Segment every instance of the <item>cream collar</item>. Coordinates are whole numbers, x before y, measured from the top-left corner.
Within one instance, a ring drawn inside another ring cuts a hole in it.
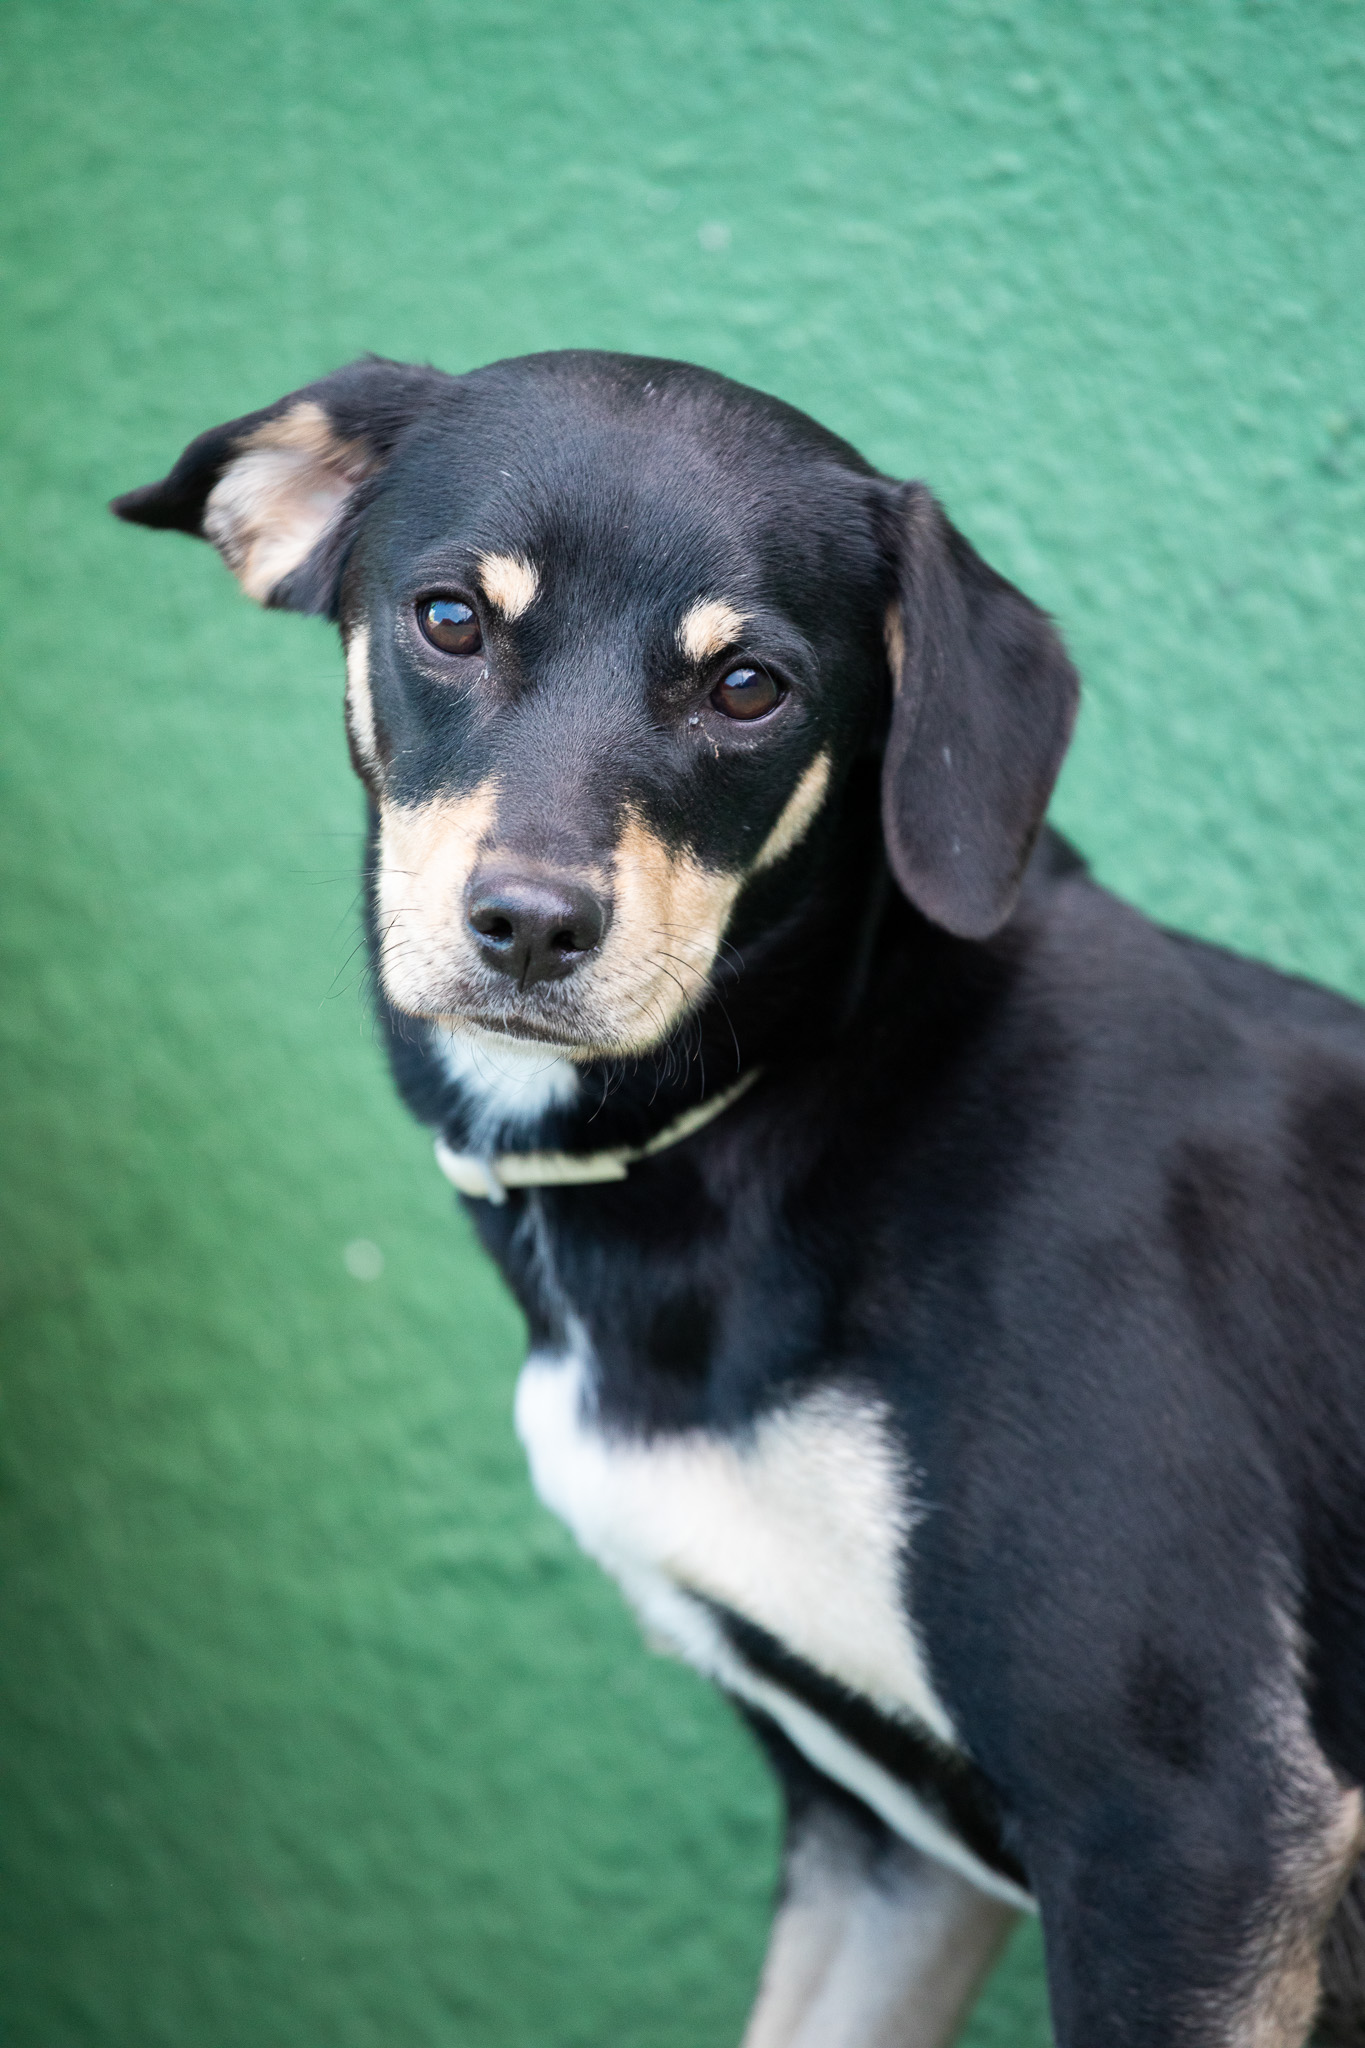
[[[588,1154],[557,1152],[513,1152],[490,1155],[456,1152],[440,1134],[435,1140],[435,1157],[442,1173],[464,1195],[502,1205],[510,1189],[607,1183],[626,1179],[629,1166],[670,1148],[696,1132],[727,1109],[758,1079],[761,1069],[753,1068],[723,1091],[688,1109],[641,1146],[624,1146]]]

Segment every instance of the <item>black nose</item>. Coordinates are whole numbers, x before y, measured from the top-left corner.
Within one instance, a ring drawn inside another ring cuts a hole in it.
[[[521,986],[567,975],[600,944],[608,921],[608,907],[590,887],[561,877],[545,878],[491,869],[475,872],[467,892],[466,915],[484,961],[513,978]]]

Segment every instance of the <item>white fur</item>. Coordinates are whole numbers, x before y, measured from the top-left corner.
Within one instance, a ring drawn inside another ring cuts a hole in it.
[[[764,1965],[760,1992],[742,2048],[944,2048],[957,2037],[963,2015],[1013,1923],[1014,1913],[944,1866],[903,1847],[898,1851],[872,1850],[863,1834],[842,1814],[831,1810],[806,1816],[788,1855],[783,1895]]]
[[[369,650],[370,636],[368,623],[363,621],[355,626],[346,645],[347,703],[351,731],[357,751],[368,767],[377,767],[376,733],[373,700],[369,676]]]
[[[551,1108],[568,1106],[576,1098],[581,1078],[571,1061],[553,1048],[476,1030],[434,1025],[430,1036],[449,1078],[461,1086],[474,1108],[468,1150],[492,1149],[502,1135],[512,1135],[534,1123]]]
[[[774,1719],[816,1766],[855,1793],[906,1839],[1011,1905],[1028,1904],[1025,1894],[983,1864],[900,1784],[803,1703],[749,1667],[731,1645],[698,1593],[757,1624],[804,1661],[904,1722],[921,1725],[946,1744],[957,1742],[951,1719],[934,1691],[900,1588],[910,1530],[906,1485],[880,1408],[871,1400],[829,1388],[760,1421],[746,1441],[695,1430],[647,1442],[609,1435],[595,1422],[586,1342],[561,1359],[533,1356],[522,1370],[517,1393],[517,1425],[540,1497],[568,1523],[584,1549],[617,1578],[651,1635]]]

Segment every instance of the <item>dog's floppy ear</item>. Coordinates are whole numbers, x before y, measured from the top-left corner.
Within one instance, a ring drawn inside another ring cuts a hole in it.
[[[192,441],[165,479],[116,497],[109,508],[120,518],[152,527],[178,529],[214,543],[246,593],[263,605],[334,615],[341,566],[361,488],[382,471],[402,433],[453,381],[437,370],[369,357],[258,411],[209,430]]]
[[[894,508],[898,590],[886,623],[894,696],[882,781],[883,820],[889,863],[904,894],[931,920],[963,938],[987,938],[1008,918],[1068,743],[1078,700],[1078,678],[1051,619],[981,559],[922,484],[910,483],[897,491]]]

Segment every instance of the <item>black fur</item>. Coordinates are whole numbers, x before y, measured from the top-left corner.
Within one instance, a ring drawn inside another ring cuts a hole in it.
[[[786,407],[684,365],[570,353],[448,378],[371,361],[310,388],[343,433],[373,446],[377,467],[332,533],[271,600],[372,621],[384,800],[411,804],[499,778],[499,833],[552,865],[609,864],[626,808],[711,869],[744,869],[819,750],[832,760],[828,797],[799,845],[741,893],[705,996],[660,1044],[626,1059],[585,1058],[581,1101],[516,1134],[517,1147],[589,1151],[639,1141],[751,1066],[763,1076],[719,1121],[613,1183],[470,1205],[542,1348],[563,1344],[571,1316],[590,1330],[602,1427],[646,1442],[685,1428],[729,1433],[828,1383],[875,1395],[904,1445],[921,1506],[906,1599],[968,1757],[941,1754],[735,1615],[722,1617],[733,1646],[920,1790],[996,1868],[1025,1876],[1042,1910],[1060,2048],[1229,2043],[1291,1928],[1312,1948],[1336,1903],[1332,1877],[1303,1878],[1344,1789],[1365,1773],[1365,1015],[1343,999],[1159,929],[1106,893],[1040,821],[1071,725],[1075,679],[1053,626],[958,536],[925,490],[879,478],[850,448]],[[541,596],[515,628],[487,621],[488,670],[478,687],[446,687],[405,623],[422,590],[469,587],[482,550],[519,553],[539,568]],[[711,589],[748,614],[743,651],[782,678],[788,699],[763,732],[723,730],[708,708],[716,665],[685,671],[672,636],[689,602]],[[416,1114],[465,1146],[475,1107],[435,1057],[429,1025],[379,996],[399,1085]],[[205,497],[246,432],[292,400],[196,441],[165,483],[117,501],[122,516],[197,532]],[[1326,1937],[1323,2025],[1333,2043],[1365,2043],[1360,1894],[1352,1884]],[[557,983],[484,1020],[554,1037],[573,998]],[[905,669],[890,678],[882,639],[888,608],[898,621]],[[798,1761],[799,1798],[848,1799]]]
[[[868,1702],[792,1655],[767,1632],[729,1610],[715,1608],[723,1630],[750,1668],[776,1681],[783,1690],[813,1708],[820,1717],[912,1791],[934,1815],[987,1866],[1024,1888],[1028,1875],[1006,1840],[1000,1810],[990,1783],[974,1764],[927,1734],[877,1711]]]

